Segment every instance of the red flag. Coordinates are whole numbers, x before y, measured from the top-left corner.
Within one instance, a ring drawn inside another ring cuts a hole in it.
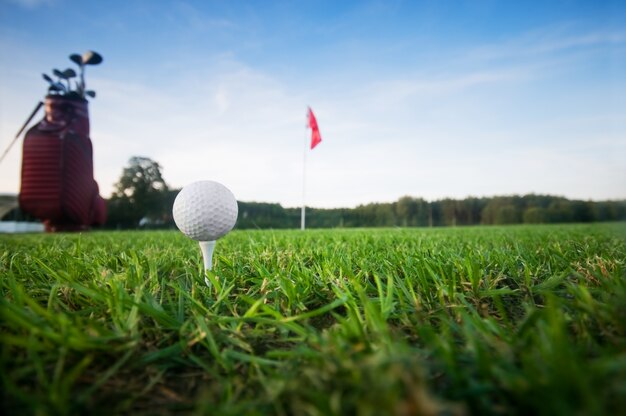
[[[310,107],[309,106],[308,113],[308,127],[311,128],[312,133],[311,138],[311,142],[310,149],[314,149],[322,140],[320,132],[318,126],[317,121]]]

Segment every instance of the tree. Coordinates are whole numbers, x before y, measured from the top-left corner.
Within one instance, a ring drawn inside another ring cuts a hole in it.
[[[517,224],[521,222],[519,210],[512,204],[508,204],[498,207],[495,219],[495,224]]]
[[[549,222],[548,221],[547,209],[536,206],[528,208],[523,212],[523,222],[526,223],[536,224]]]
[[[402,226],[415,226],[417,222],[418,204],[417,200],[409,196],[404,196],[399,199],[396,204],[396,214],[399,221]]]
[[[547,214],[551,223],[558,223],[573,222],[573,213],[570,201],[564,200],[556,200],[550,203],[547,209]]]
[[[109,203],[109,225],[121,227],[136,227],[141,219],[145,217],[153,221],[167,222],[171,214],[171,199],[168,187],[161,174],[161,166],[156,162],[146,157],[133,156],[129,159],[128,166],[124,168],[121,176],[115,187],[116,189]]]
[[[450,226],[457,226],[457,201],[449,198],[441,200],[441,206],[443,218],[443,225]]]
[[[593,217],[593,207],[591,201],[571,201],[571,208],[574,222],[591,222]]]

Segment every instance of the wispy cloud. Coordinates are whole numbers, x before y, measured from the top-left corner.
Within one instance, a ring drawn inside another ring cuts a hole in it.
[[[477,46],[464,53],[464,59],[487,61],[530,59],[535,59],[558,53],[569,52],[577,50],[594,48],[604,46],[626,45],[626,30],[606,29],[593,28],[589,29],[582,28],[575,24],[560,24],[536,29],[517,35],[496,43]]]
[[[371,84],[367,89],[366,94],[380,98],[385,105],[392,103],[397,104],[408,98],[418,97],[422,100],[448,94],[457,93],[469,88],[523,81],[531,79],[537,68],[529,65],[499,69],[466,70],[456,67],[457,73],[449,73],[433,77],[429,75],[418,75],[412,78],[396,79],[389,79]]]
[[[300,146],[304,131],[304,108],[300,97],[290,95],[280,83],[268,76],[241,65],[235,68],[231,62],[224,72],[207,74],[203,69],[197,69],[172,85],[160,88],[96,78],[92,81],[107,94],[102,94],[100,102],[94,104],[98,111],[92,111],[93,122],[101,136],[93,135],[97,162],[107,173],[100,174],[102,191],[108,192],[112,183],[118,179],[121,169],[129,157],[137,154],[151,157],[160,162],[166,170],[166,179],[174,186],[181,186],[200,177],[221,177],[248,198],[253,198],[260,183],[282,184],[294,175],[288,162],[292,153],[300,154]],[[118,172],[106,170],[105,164],[115,165]],[[279,199],[279,192],[274,196],[270,190],[268,197]],[[284,184],[276,190],[286,189]],[[97,143],[107,143],[100,148]]]
[[[304,69],[289,61],[265,66],[239,50],[225,47],[164,56],[142,68],[139,59],[133,73],[145,72],[149,77],[129,77],[126,66],[107,72],[105,67],[89,76],[90,84],[100,95],[90,104],[96,175],[104,195],[108,195],[131,155],[149,156],[162,164],[166,181],[177,188],[200,178],[217,179],[231,187],[239,199],[299,204],[301,195],[302,154],[307,134],[304,126],[306,105],[314,107],[325,141],[308,155],[308,202],[314,206],[350,206],[377,200],[394,200],[405,194],[434,198],[505,193],[545,192],[580,198],[624,197],[626,174],[617,156],[623,154],[626,136],[625,105],[626,82],[602,73],[602,66],[585,66],[593,57],[611,49],[622,63],[624,56],[624,32],[597,29],[583,30],[565,25],[511,35],[503,41],[445,53],[429,61],[397,68],[393,64],[374,66],[363,74],[343,61],[337,68],[342,75],[318,77],[315,68]],[[14,81],[3,88],[5,131],[13,129],[32,105],[28,102],[19,112],[13,108],[24,100],[24,93],[12,85],[26,85],[27,77],[5,66],[3,74]],[[19,151],[0,170],[0,191],[14,190],[19,182]],[[222,26],[227,33],[237,32],[237,23],[214,21],[190,29],[196,33]],[[40,67],[21,56],[39,56],[26,50],[11,67]],[[193,5],[174,16],[193,26]],[[291,65],[298,70],[298,80],[293,75]]]

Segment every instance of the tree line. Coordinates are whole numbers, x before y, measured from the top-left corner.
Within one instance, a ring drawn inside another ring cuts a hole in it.
[[[604,201],[600,202],[572,200],[556,196],[531,194],[522,196],[500,196],[488,198],[446,199],[429,202],[421,198],[405,196],[392,203],[372,203],[351,208],[323,209],[307,208],[307,227],[316,228],[350,227],[428,227],[474,225],[488,225],[590,222],[626,220],[626,201]],[[300,223],[300,208],[284,208],[280,205],[250,202],[239,202],[240,213],[237,224],[238,228],[297,228]]]
[[[359,227],[435,227],[446,226],[524,224],[619,221],[626,220],[626,200],[612,201],[591,201],[571,200],[556,196],[530,194],[521,196],[515,195],[477,198],[453,199],[448,198],[434,201],[427,201],[420,197],[405,196],[394,202],[365,204],[352,208],[337,208],[329,209],[307,208],[307,228]],[[160,164],[144,157],[132,157],[123,172],[108,203],[109,216],[106,227],[119,229],[136,228],[175,228],[171,213],[172,206],[179,189],[171,189],[162,177]],[[239,201],[239,215],[236,227],[241,229],[258,228],[298,228],[300,224],[300,208],[286,208],[276,203],[245,202]]]

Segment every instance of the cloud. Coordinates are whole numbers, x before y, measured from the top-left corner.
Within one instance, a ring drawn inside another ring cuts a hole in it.
[[[107,173],[102,179],[103,192],[108,193],[121,172],[121,168],[131,155],[141,155],[153,158],[163,165],[166,179],[173,187],[180,187],[200,177],[212,177],[237,178],[245,196],[248,189],[246,182],[282,183],[280,179],[292,176],[286,152],[294,146],[297,153],[303,135],[294,132],[304,133],[304,108],[301,99],[287,93],[280,83],[268,76],[240,65],[235,68],[229,64],[228,70],[209,73],[198,69],[170,85],[161,88],[116,80],[94,79],[92,83],[104,92],[92,107],[93,140],[96,151],[96,167]],[[117,166],[118,172],[106,168],[109,164]],[[251,199],[261,196],[256,192],[249,194]]]
[[[471,61],[476,60],[486,62],[491,61],[541,59],[548,57],[552,57],[556,54],[584,50],[591,50],[604,45],[613,46],[626,44],[626,30],[600,29],[585,30],[577,27],[573,24],[557,24],[529,31],[500,42],[474,47],[462,54],[464,59]]]
[[[134,72],[149,71],[149,78],[131,78],[122,71],[119,78],[101,76],[113,72],[101,71],[88,80],[100,95],[90,103],[96,179],[107,197],[131,155],[147,156],[161,163],[166,181],[175,188],[199,179],[215,179],[228,185],[240,200],[276,202],[292,207],[301,204],[302,160],[307,133],[305,129],[306,105],[314,107],[324,140],[314,151],[307,151],[307,202],[314,207],[352,206],[373,201],[391,201],[408,194],[429,199],[534,192],[558,194],[578,198],[624,197],[626,173],[617,156],[624,154],[626,126],[624,100],[611,103],[604,98],[608,86],[616,95],[626,88],[622,80],[590,76],[591,83],[572,76],[572,70],[589,56],[576,52],[597,51],[597,47],[623,41],[618,32],[592,32],[573,34],[564,30],[527,33],[500,43],[460,53],[456,60],[439,59],[404,68],[387,67],[368,73],[351,82],[329,76],[327,82],[318,82],[315,71],[302,71],[297,81],[280,71],[291,62],[269,67],[245,62],[245,58],[225,49],[213,54],[195,53],[181,61],[158,61],[158,67],[133,68]],[[29,101],[18,111],[13,109],[29,95],[5,84],[1,100],[6,110],[3,132],[11,131],[33,105]],[[14,150],[11,162],[0,167],[0,191],[15,190],[19,181],[19,151]],[[567,52],[567,59],[552,56],[552,52]],[[20,75],[4,69],[8,80]]]
[[[450,73],[433,77],[429,76],[417,76],[413,78],[395,79],[390,79],[374,83],[364,90],[366,95],[378,98],[379,106],[387,106],[391,104],[400,104],[404,100],[414,98],[421,100],[428,100],[439,96],[459,93],[468,88],[481,87],[505,83],[515,83],[531,79],[536,72],[536,67],[529,65],[516,67],[499,69],[488,69],[466,72]]]
[[[567,70],[546,55],[520,62],[508,60],[497,66],[468,63],[436,71],[438,63],[414,75],[401,77],[393,73],[361,83],[329,88],[320,85],[308,89],[286,83],[276,74],[265,72],[237,61],[231,54],[209,65],[193,62],[172,85],[144,91],[123,85],[117,87],[115,106],[141,107],[137,123],[126,113],[128,129],[151,139],[128,145],[127,151],[140,152],[142,148],[163,165],[165,178],[174,186],[179,187],[199,178],[214,178],[230,185],[240,199],[279,202],[290,207],[300,204],[305,105],[311,104],[316,111],[324,139],[323,144],[308,154],[308,202],[314,206],[350,206],[375,200],[394,200],[405,194],[434,198],[511,193],[544,192],[576,197],[606,198],[622,189],[624,173],[616,164],[604,162],[614,147],[599,147],[595,153],[590,151],[602,140],[593,132],[607,122],[600,109],[584,113],[589,120],[581,131],[581,119],[544,91],[537,87],[547,76],[546,67],[557,73]],[[527,108],[527,113],[516,113],[516,109],[527,107],[535,95],[543,99],[541,105],[547,109],[543,120],[533,115],[534,108]],[[604,136],[604,141],[619,142],[619,133],[623,131],[623,123],[617,125],[616,135]],[[587,44],[593,40],[582,41],[562,40],[561,45]],[[129,91],[138,98],[122,103]],[[563,153],[564,140],[571,151]]]

